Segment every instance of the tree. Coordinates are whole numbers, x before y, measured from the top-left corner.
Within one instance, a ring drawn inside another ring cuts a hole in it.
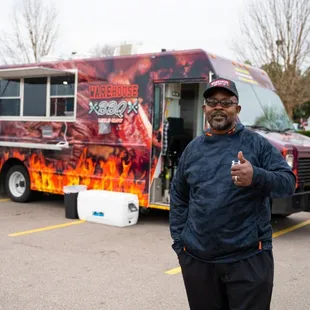
[[[27,63],[40,62],[41,57],[49,54],[52,50],[56,42],[58,29],[57,20],[58,13],[53,3],[49,6],[44,4],[42,0],[23,0],[16,3],[13,10],[12,25],[12,33],[3,33],[0,39],[0,56],[3,63],[8,64]]]
[[[306,119],[310,116],[310,100],[309,102],[305,102],[304,104],[296,106],[293,113],[293,119],[298,123],[301,118]]]
[[[100,57],[109,56],[113,56],[116,46],[107,44],[102,45],[98,44],[93,48],[91,49],[91,53],[95,55],[93,56]]]
[[[245,64],[252,66],[251,60],[250,62],[248,59],[244,61],[244,65]]]
[[[294,107],[305,102],[309,99],[308,91],[310,83],[309,77],[305,72],[310,55],[310,0],[253,0],[248,2],[245,15],[241,20],[241,35],[236,42],[233,42],[233,48],[241,58],[249,60],[256,66],[263,67],[270,76],[286,108],[289,115],[292,116]]]

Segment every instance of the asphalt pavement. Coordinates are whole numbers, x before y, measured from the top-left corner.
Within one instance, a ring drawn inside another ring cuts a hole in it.
[[[88,310],[104,309],[109,310],[184,310],[189,309],[177,259],[171,248],[171,240],[168,227],[168,211],[154,211],[146,215],[140,215],[138,224],[130,227],[121,228],[65,218],[63,197],[47,196],[27,204],[15,203],[0,197],[0,244],[1,248],[0,263],[0,309],[11,310],[41,310],[45,309]],[[300,213],[284,219],[278,218],[273,219],[274,236],[275,284],[271,310],[308,310],[310,303],[310,288],[309,284],[310,268],[310,213]]]

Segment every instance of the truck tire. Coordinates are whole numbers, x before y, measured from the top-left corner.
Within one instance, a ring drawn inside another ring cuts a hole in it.
[[[12,201],[19,202],[26,202],[30,200],[32,192],[30,188],[30,180],[28,172],[24,166],[20,165],[15,165],[10,168],[7,173],[5,177],[5,190],[8,196],[10,197]]]

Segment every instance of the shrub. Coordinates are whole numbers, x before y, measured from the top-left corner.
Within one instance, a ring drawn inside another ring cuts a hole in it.
[[[310,137],[310,130],[300,130],[296,132],[307,136]]]

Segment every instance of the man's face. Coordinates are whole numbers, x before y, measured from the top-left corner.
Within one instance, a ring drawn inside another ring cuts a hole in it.
[[[215,89],[208,99],[214,99],[220,101],[234,102],[229,107],[224,107],[219,102],[213,107],[209,106],[207,102],[204,105],[204,110],[207,119],[211,127],[214,132],[218,132],[220,133],[229,131],[234,125],[237,114],[240,112],[241,108],[237,102],[237,98],[228,91],[224,89]]]

